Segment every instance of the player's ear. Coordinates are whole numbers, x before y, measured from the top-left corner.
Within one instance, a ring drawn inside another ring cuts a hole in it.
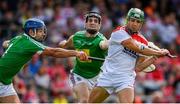
[[[101,28],[101,22],[98,26],[98,32]]]

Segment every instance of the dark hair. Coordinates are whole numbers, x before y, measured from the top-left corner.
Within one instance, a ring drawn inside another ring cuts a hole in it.
[[[97,12],[89,11],[91,12],[88,12],[85,16],[85,22],[87,22],[89,18],[90,17],[94,17],[98,18],[98,22],[100,25],[101,19],[101,15]]]

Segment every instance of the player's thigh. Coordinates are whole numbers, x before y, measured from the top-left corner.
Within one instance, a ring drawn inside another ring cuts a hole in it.
[[[9,103],[14,102],[20,102],[16,92],[14,88],[12,83],[8,85],[5,85],[0,82],[0,102],[2,102],[6,103],[4,102],[8,103],[9,101]]]
[[[79,83],[75,85],[74,84],[73,90],[80,101],[81,100],[88,100],[89,94],[90,94],[90,90],[87,84],[88,83],[82,82],[80,83]]]
[[[90,87],[88,83],[88,80],[82,77],[81,76],[74,73],[71,73],[69,77],[69,83],[71,87],[77,96],[78,98],[87,97],[89,95],[89,91]]]
[[[90,94],[90,96],[88,102],[91,103],[100,103],[104,101],[109,95],[109,94],[103,87],[99,87],[97,86],[93,88]]]
[[[20,103],[20,101],[17,95],[9,95],[11,96],[0,97],[0,103]]]
[[[117,92],[118,98],[120,103],[133,103],[134,99],[134,89],[132,88],[125,88]]]

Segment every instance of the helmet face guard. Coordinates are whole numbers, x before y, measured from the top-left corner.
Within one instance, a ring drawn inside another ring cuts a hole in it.
[[[47,30],[46,26],[42,20],[34,18],[29,18],[31,19],[28,19],[25,23],[23,27],[24,28],[24,32],[31,37],[38,41],[44,41],[47,35]],[[32,36],[30,35],[29,34],[29,30],[32,29],[35,33],[35,35],[36,35],[37,30],[39,29],[43,29],[44,30],[44,34],[45,34],[42,39],[37,39],[36,36]]]
[[[141,21],[142,22],[144,22],[145,21],[144,12],[141,10],[137,8],[131,8],[128,13],[127,18],[128,21],[131,17],[132,18],[137,19]]]

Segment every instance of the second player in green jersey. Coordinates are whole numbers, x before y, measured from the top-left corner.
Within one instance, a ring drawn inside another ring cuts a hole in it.
[[[85,15],[85,30],[83,31],[79,31],[77,32],[73,35],[66,41],[67,40],[62,41],[59,45],[64,48],[72,48],[78,50],[84,51],[85,52],[90,56],[102,58],[105,58],[106,53],[108,46],[108,42],[106,38],[99,32],[99,30],[101,26],[101,17],[98,13],[94,12],[90,12]],[[76,59],[75,66],[74,66],[71,74],[70,75],[70,81],[71,85],[73,88],[73,90],[77,96],[79,102],[82,103],[86,103],[88,100],[89,94],[92,88],[96,83],[96,80],[100,72],[100,68],[102,64],[102,62],[93,60],[83,61],[78,60],[80,59]]]
[[[80,32],[76,32],[73,37],[73,43],[76,50],[80,50],[85,52],[89,55],[88,56],[98,57],[101,58],[105,58],[106,54],[106,50],[102,50],[99,45],[101,41],[102,41],[106,38],[102,34],[98,32],[94,37],[87,37],[86,35],[86,31],[78,31]],[[76,59],[75,67],[73,68],[73,72],[85,78],[92,78],[99,74],[100,70],[100,68],[103,62],[101,61],[90,60],[85,62],[83,61],[78,60],[80,59]]]

